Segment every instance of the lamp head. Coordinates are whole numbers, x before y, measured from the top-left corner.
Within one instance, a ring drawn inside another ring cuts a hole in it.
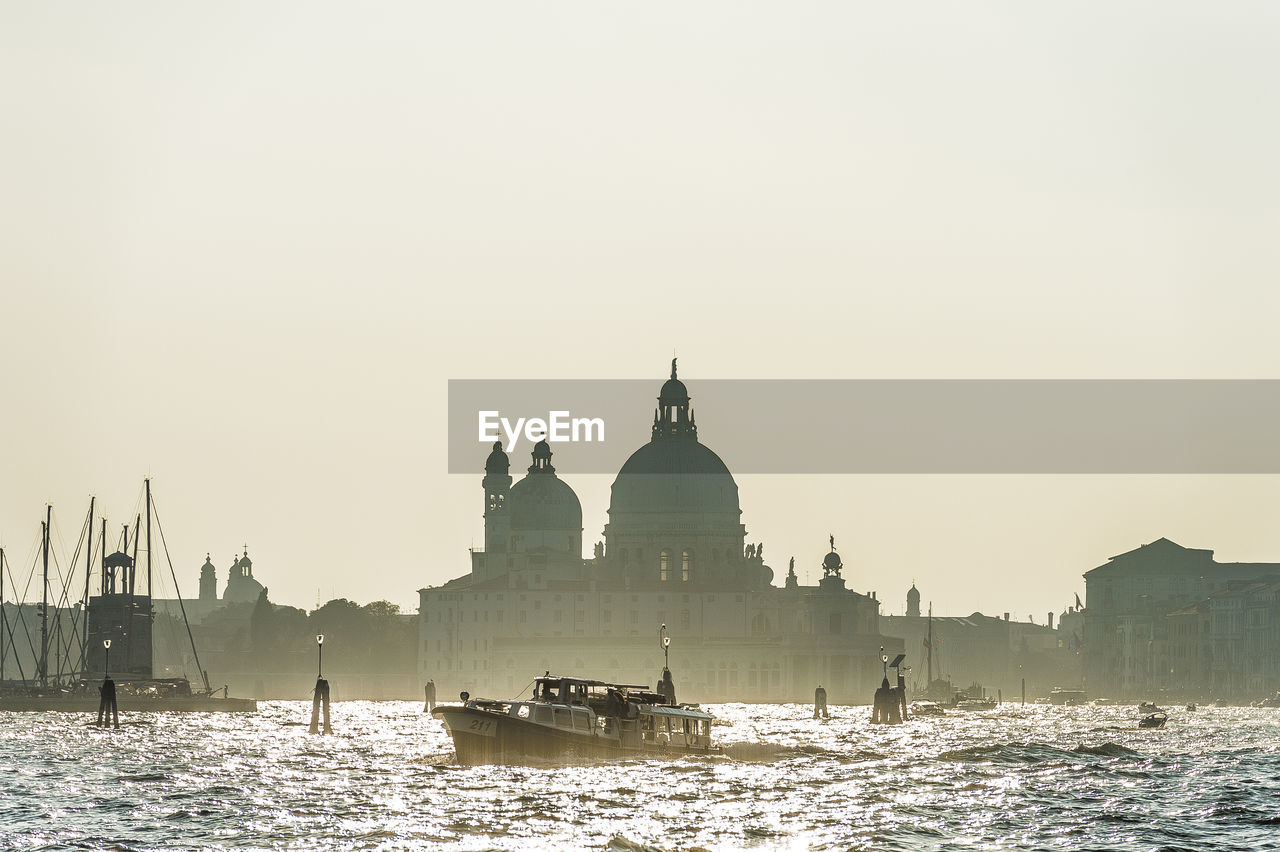
[[[103,639],[103,647],[108,650],[112,644],[112,639]]]
[[[324,634],[317,634],[316,639],[317,645],[322,645],[324,641]]]

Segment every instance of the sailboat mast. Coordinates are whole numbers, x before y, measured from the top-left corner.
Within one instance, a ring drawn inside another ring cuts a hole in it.
[[[146,503],[146,540],[147,562],[147,595],[149,599],[153,597],[152,586],[152,551],[151,528],[151,491],[149,478],[145,479]]]
[[[105,547],[105,541],[107,520],[104,516],[101,520],[100,553],[100,558],[102,561],[102,571],[100,577],[100,586],[101,590],[100,594],[105,596],[107,593],[107,575],[105,563],[106,556]]]
[[[87,668],[87,659],[89,643],[89,607],[91,583],[91,563],[93,523],[96,497],[91,495],[91,499],[88,518],[85,529],[86,559],[84,594],[82,604],[84,619],[83,639],[80,657],[80,669],[82,678]]]
[[[0,685],[5,680],[4,676],[5,654],[5,632],[7,625],[7,618],[4,606],[4,578],[5,558],[4,549],[0,546]]]
[[[932,604],[930,601],[928,615],[928,631],[927,654],[927,672],[928,684],[931,685],[933,681],[933,664],[932,666],[933,648],[932,615]]]
[[[47,616],[48,602],[48,555],[51,518],[51,505],[47,505],[47,514],[46,519],[42,524],[42,595],[41,618],[41,649],[39,669],[41,687],[47,686],[47,666],[48,632]]]

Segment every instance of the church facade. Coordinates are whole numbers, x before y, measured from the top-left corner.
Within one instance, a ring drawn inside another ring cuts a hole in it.
[[[724,462],[700,440],[687,389],[676,376],[674,360],[670,379],[661,387],[650,439],[626,460],[612,486],[608,520],[590,558],[583,558],[582,509],[574,490],[557,475],[549,443],[538,442],[524,476],[514,481],[508,457],[496,443],[486,461],[483,476],[485,547],[471,550],[470,572],[441,586],[419,590],[419,673],[449,695],[463,690],[491,697],[511,697],[546,670],[617,682],[653,685],[664,667],[661,628],[671,637],[670,666],[681,701],[812,701],[815,687],[823,684],[832,703],[867,703],[882,677],[881,655],[901,652],[903,641],[879,635],[879,601],[848,589],[834,539],[821,563],[824,575],[817,586],[800,586],[792,564],[782,586],[773,585],[774,572],[764,561],[762,544],[748,542],[735,480]]]

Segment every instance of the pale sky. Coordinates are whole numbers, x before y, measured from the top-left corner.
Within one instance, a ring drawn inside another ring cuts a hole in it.
[[[482,541],[480,479],[445,473],[444,404],[448,378],[649,378],[659,387],[674,349],[696,404],[699,378],[1279,378],[1280,254],[1280,8],[1264,2],[1030,4],[988,3],[8,3],[0,11],[0,533],[19,575],[30,565],[44,502],[53,501],[68,555],[92,492],[116,528],[134,514],[142,478],[150,473],[184,594],[210,550],[223,583],[232,553],[246,543],[273,600],[308,607],[333,596],[416,605],[416,589],[466,572],[468,545]],[[913,578],[941,613],[1059,611],[1083,585],[1079,575],[1113,555],[1163,535],[1230,560],[1280,560],[1278,477],[751,477],[739,477],[745,522],[780,577],[791,554],[812,581],[829,532],[836,534],[853,588],[878,591],[892,614]],[[574,476],[569,458],[556,464],[583,500],[586,548],[600,536],[610,478]],[[639,398],[636,418],[650,418],[652,399]]]

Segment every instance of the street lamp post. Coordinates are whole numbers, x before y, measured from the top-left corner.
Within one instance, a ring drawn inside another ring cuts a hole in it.
[[[324,634],[317,634],[316,639],[318,651],[318,678],[322,678],[322,660],[323,650]]]
[[[669,648],[671,640],[667,633],[667,628],[665,624],[662,624],[660,630],[661,645],[664,652],[664,669],[669,669]]]

